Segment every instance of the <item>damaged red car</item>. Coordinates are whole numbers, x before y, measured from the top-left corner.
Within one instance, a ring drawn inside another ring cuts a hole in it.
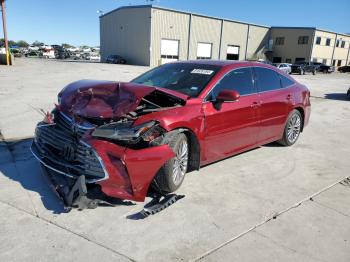
[[[71,205],[77,197],[97,188],[109,197],[139,201],[144,201],[151,187],[166,194],[173,192],[180,187],[187,172],[198,169],[204,165],[274,141],[286,146],[293,145],[308,122],[310,114],[310,92],[306,87],[269,65],[251,62],[213,61],[188,61],[166,64],[149,71],[128,83],[105,81],[83,80],[68,85],[58,94],[58,104],[45,120],[37,125],[32,150],[33,154],[49,172],[57,191],[64,196],[66,204]]]

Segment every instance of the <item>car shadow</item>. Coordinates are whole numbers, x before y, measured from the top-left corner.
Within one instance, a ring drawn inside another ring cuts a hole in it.
[[[349,99],[346,94],[347,93],[328,93],[330,94],[325,94],[325,99],[328,99],[342,101],[349,101]]]
[[[28,191],[35,192],[39,195],[44,207],[49,210],[54,214],[68,213],[72,208],[65,207],[63,200],[58,195],[53,188],[50,179],[46,176],[44,171],[29,149],[33,140],[32,138],[25,138],[27,139],[14,140],[10,142],[1,142],[0,160],[5,159],[4,161],[0,161],[0,176],[2,175],[13,181],[20,183],[23,188]],[[134,202],[106,196],[102,194],[100,195],[94,195],[97,199],[104,200],[98,203],[98,206],[108,208],[118,206],[128,206],[135,205]],[[3,148],[5,144],[5,151]]]
[[[30,151],[30,146],[33,140],[31,139],[25,139],[13,141],[6,143],[7,149],[7,154],[12,156],[5,162],[0,163],[0,175],[6,176],[9,179],[19,183],[26,190],[38,193],[45,208],[55,214],[66,213],[70,211],[64,207],[63,203],[50,188],[48,179],[44,176],[40,166]],[[5,154],[6,152],[0,150],[0,158],[2,158],[1,154]]]
[[[278,147],[285,147],[277,142],[271,142],[271,143],[260,146],[263,147],[275,147],[273,148]]]

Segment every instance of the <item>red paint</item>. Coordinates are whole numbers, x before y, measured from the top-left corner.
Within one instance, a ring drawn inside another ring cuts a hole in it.
[[[168,160],[175,156],[174,152],[166,145],[137,150],[128,149],[109,142],[96,139],[88,139],[86,142],[95,149],[98,154],[102,159],[105,167],[109,175],[109,179],[99,182],[104,193],[110,196],[124,199],[128,199],[138,201],[143,201],[147,193],[150,184],[154,176],[161,166]]]
[[[239,67],[255,66],[266,67],[276,71],[273,67],[259,63],[243,62],[234,62],[204,61],[200,63],[210,63],[222,65],[222,69],[213,78],[197,98],[190,98],[177,92],[159,88],[137,85],[138,84],[94,81],[79,81],[68,86],[61,94],[62,101],[60,109],[72,115],[109,118],[119,117],[137,107],[141,98],[155,90],[163,91],[186,101],[186,105],[184,106],[147,114],[140,117],[135,121],[135,125],[151,120],[157,120],[163,128],[169,131],[178,128],[186,128],[196,136],[200,146],[201,166],[270,142],[280,139],[289,114],[294,108],[299,108],[305,116],[304,126],[308,123],[310,114],[310,93],[306,87],[293,80],[295,84],[288,88],[262,93],[258,93],[240,97],[237,101],[229,103],[223,103],[220,110],[216,109],[211,102],[205,102],[204,98],[221,78],[228,72]],[[101,158],[109,174],[109,179],[99,182],[104,192],[110,196],[139,201],[144,200],[149,186],[157,172],[166,161],[175,156],[172,150],[166,145],[137,150],[127,149],[113,143],[86,136],[84,138],[97,152]]]
[[[69,114],[83,117],[98,118],[107,118],[111,119],[120,117],[136,109],[143,97],[157,89],[185,100],[189,97],[174,91],[131,83],[119,83],[107,81],[82,80],[70,84],[60,93],[62,110]]]

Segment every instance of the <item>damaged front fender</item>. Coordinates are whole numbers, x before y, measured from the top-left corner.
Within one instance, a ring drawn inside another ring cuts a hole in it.
[[[105,180],[97,182],[101,186],[101,190],[107,195],[113,197],[138,201],[144,201],[150,185],[158,171],[166,162],[176,155],[168,145],[162,145],[136,150],[120,146],[110,142],[96,139],[91,139],[86,142],[95,149],[97,153],[101,158],[109,177]]]

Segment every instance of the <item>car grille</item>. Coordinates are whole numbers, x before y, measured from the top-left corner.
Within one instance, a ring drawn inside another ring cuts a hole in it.
[[[57,125],[63,130],[67,133],[69,133],[69,134],[77,137],[80,138],[84,135],[86,131],[95,127],[96,126],[90,125],[79,125],[75,123],[73,123],[72,119],[61,112],[56,112],[55,114],[55,118],[54,120]]]
[[[58,112],[55,116],[55,124],[39,124],[36,129],[35,142],[33,143],[32,150],[35,156],[46,166],[62,174],[72,177],[76,177],[81,175],[85,175],[87,182],[94,182],[106,178],[107,173],[106,173],[100,158],[94,150],[89,145],[79,140],[92,126],[81,126],[74,124],[70,118]]]

